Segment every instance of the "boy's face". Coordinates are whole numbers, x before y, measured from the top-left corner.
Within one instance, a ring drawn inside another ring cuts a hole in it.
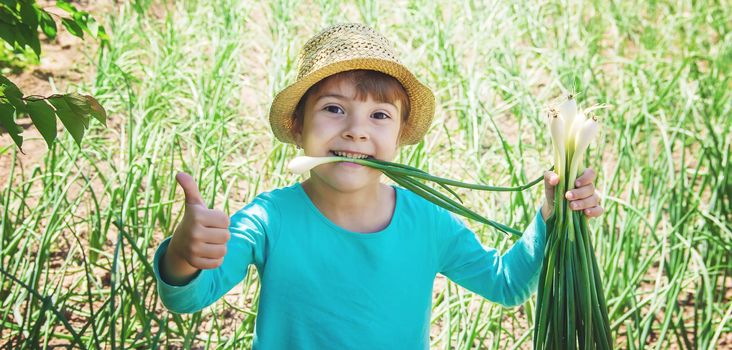
[[[392,161],[396,155],[401,122],[400,103],[393,104],[375,101],[369,96],[364,102],[356,99],[356,90],[352,82],[347,79],[335,79],[324,82],[318,92],[309,96],[305,103],[303,123],[301,132],[295,132],[295,140],[304,150],[306,156],[334,156],[336,151],[364,154],[381,160]],[[332,187],[345,192],[356,190],[379,182],[381,172],[373,168],[345,162],[336,162],[322,165],[311,170],[311,176],[315,176]]]

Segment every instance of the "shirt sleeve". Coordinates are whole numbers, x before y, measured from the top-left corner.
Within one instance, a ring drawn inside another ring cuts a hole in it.
[[[522,236],[503,256],[495,249],[482,246],[474,232],[452,213],[447,212],[439,227],[442,232],[438,232],[438,271],[456,283],[494,302],[510,307],[522,304],[537,288],[543,261],[546,241],[546,226],[539,208],[534,219],[524,232]]]
[[[185,285],[178,286],[169,284],[161,278],[159,264],[170,242],[170,237],[164,240],[158,247],[154,256],[153,268],[157,283],[157,290],[164,306],[174,313],[192,313],[210,305],[225,294],[246,277],[249,265],[254,263],[261,272],[265,263],[267,247],[278,231],[279,212],[271,202],[257,196],[252,202],[231,216],[229,229],[231,237],[227,244],[227,252],[224,257],[222,265],[214,269],[200,270],[194,278]]]

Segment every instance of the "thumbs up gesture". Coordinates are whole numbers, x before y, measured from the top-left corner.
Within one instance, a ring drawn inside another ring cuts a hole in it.
[[[187,281],[200,269],[213,269],[221,265],[227,249],[226,244],[230,238],[229,225],[229,217],[222,211],[214,209],[208,209],[199,193],[198,186],[191,176],[186,173],[181,172],[176,175],[177,182],[183,190],[185,195],[185,211],[182,221],[177,227],[166,252],[162,269],[166,279],[177,284]]]

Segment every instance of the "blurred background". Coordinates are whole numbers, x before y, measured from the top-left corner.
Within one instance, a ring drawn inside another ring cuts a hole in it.
[[[190,316],[168,313],[157,297],[151,262],[157,244],[172,233],[181,218],[184,198],[174,179],[177,170],[192,173],[209,205],[233,214],[259,193],[303,180],[284,168],[298,150],[275,140],[268,125],[268,108],[275,93],[295,79],[298,52],[306,40],[327,25],[345,22],[365,22],[393,41],[404,63],[436,93],[437,109],[433,125],[422,143],[404,148],[397,160],[448,178],[506,186],[523,184],[542,175],[553,163],[544,111],[573,92],[581,107],[604,103],[609,107],[595,112],[601,124],[600,138],[591,146],[586,160],[599,173],[596,182],[606,213],[590,222],[608,304],[613,338],[618,349],[732,349],[732,117],[732,20],[731,1],[415,1],[99,1],[72,1],[106,28],[110,44],[102,47],[93,39],[80,40],[60,25],[56,39],[43,39],[41,59],[3,44],[0,54],[1,71],[27,95],[78,92],[94,96],[108,112],[107,126],[91,122],[80,147],[59,124],[58,140],[49,147],[27,117],[18,120],[25,139],[21,153],[6,131],[0,132],[0,347],[5,348],[147,348],[250,349],[258,302],[259,280],[254,266],[245,280],[216,304]],[[433,349],[531,349],[535,298],[511,310],[485,300],[438,276],[434,286],[431,339]],[[518,194],[459,191],[467,206],[489,218],[523,229],[531,220],[542,200],[543,187],[539,186]],[[491,228],[468,221],[484,244],[505,251],[515,240]],[[37,3],[53,13],[55,2],[42,1]]]

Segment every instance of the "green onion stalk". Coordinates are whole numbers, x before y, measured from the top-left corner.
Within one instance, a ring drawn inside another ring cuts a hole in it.
[[[547,220],[547,241],[542,269],[538,286],[534,333],[534,349],[612,349],[613,345],[606,303],[599,270],[591,240],[586,216],[580,211],[570,210],[563,193],[573,188],[587,147],[598,132],[596,117],[584,118],[587,111],[578,113],[576,103],[571,95],[567,101],[549,111],[548,119],[552,137],[555,163],[560,180],[555,190],[554,213]]]
[[[406,165],[371,158],[361,159],[335,156],[329,157],[320,157],[301,156],[294,158],[287,166],[292,173],[301,174],[319,165],[332,162],[350,162],[370,167],[379,170],[396,183],[431,202],[452,212],[495,228],[502,232],[520,237],[522,232],[506,225],[487,218],[464,206],[462,200],[450,186],[470,189],[487,191],[516,192],[525,190],[542,181],[543,176],[523,185],[512,187],[493,186],[480,184],[472,184],[434,176],[417,168]],[[455,199],[449,197],[445,194],[426,184],[426,180],[437,184],[449,192]]]

